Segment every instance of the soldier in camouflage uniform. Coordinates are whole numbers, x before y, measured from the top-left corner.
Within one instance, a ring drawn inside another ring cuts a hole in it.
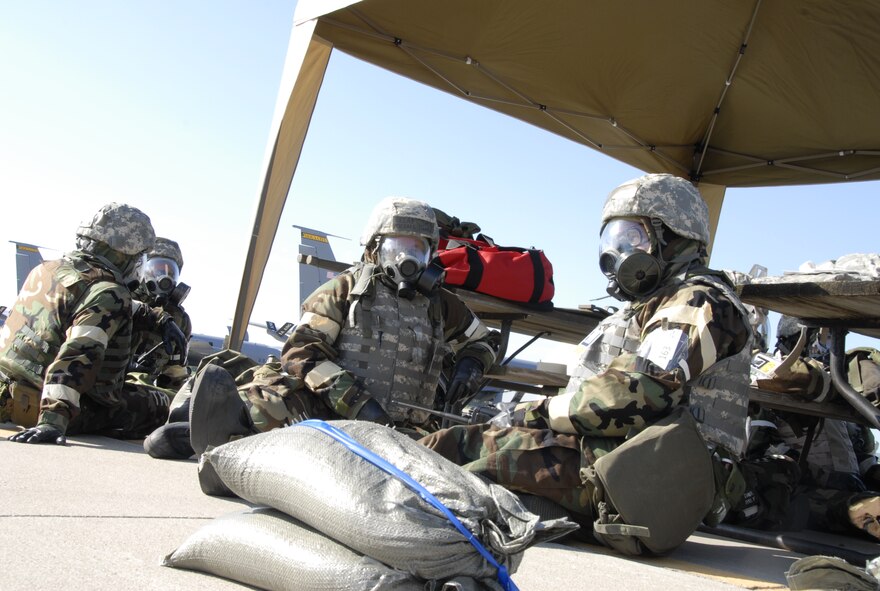
[[[141,271],[141,282],[133,294],[136,302],[159,308],[170,316],[181,330],[187,344],[191,336],[192,326],[190,317],[181,304],[189,292],[189,286],[178,281],[183,264],[182,254],[177,242],[157,236],[154,246],[148,253]],[[187,379],[186,353],[173,355],[160,346],[165,340],[161,330],[147,328],[135,331],[132,338],[132,366],[128,381],[132,383],[148,383],[169,391],[174,395]],[[147,375],[132,375],[133,372]]]
[[[692,183],[674,176],[651,174],[629,182],[612,191],[604,205],[600,233],[600,267],[609,280],[608,292],[628,304],[604,321],[582,341],[580,358],[568,385],[560,395],[519,405],[511,412],[495,418],[492,425],[458,426],[426,436],[422,442],[451,460],[512,489],[546,497],[564,506],[602,541],[624,552],[665,551],[681,542],[712,506],[713,464],[707,458],[697,474],[682,475],[682,485],[701,477],[709,496],[685,525],[683,536],[667,544],[652,545],[649,539],[663,533],[657,530],[635,542],[622,536],[596,534],[596,530],[612,532],[607,523],[619,499],[630,493],[644,496],[636,501],[647,508],[660,501],[659,511],[667,511],[676,491],[644,490],[623,491],[601,486],[589,473],[628,438],[657,423],[681,405],[691,410],[704,441],[717,456],[738,457],[744,445],[751,329],[745,312],[726,277],[705,267],[709,237],[707,206]],[[639,466],[645,476],[675,470],[661,460],[648,457]],[[615,518],[632,526],[647,525],[628,522],[625,515]]]
[[[167,413],[167,399],[124,396],[121,387],[129,362],[133,321],[148,321],[147,317],[133,319],[130,286],[136,284],[135,273],[142,256],[153,244],[155,236],[150,220],[143,212],[127,205],[112,203],[101,208],[91,221],[80,226],[77,232],[77,250],[65,254],[61,259],[44,262],[32,270],[0,334],[0,419],[14,421],[24,426],[25,430],[11,437],[12,441],[33,443],[48,442],[64,443],[64,434],[117,429],[122,434],[148,429],[164,421]]]
[[[433,409],[443,360],[450,354],[456,359],[446,391],[448,401],[465,397],[479,388],[484,371],[494,363],[498,348],[497,333],[488,330],[454,294],[440,287],[440,271],[429,265],[438,245],[439,232],[433,210],[423,202],[402,198],[386,198],[375,207],[360,240],[365,248],[362,261],[322,285],[304,302],[300,322],[283,347],[280,363],[265,365],[261,371],[242,374],[235,381],[219,367],[207,366],[197,377],[191,401],[191,448],[200,454],[206,446],[225,442],[230,437],[285,426],[306,418],[367,420],[417,430],[429,427],[430,414],[412,406]],[[247,409],[244,419],[239,409],[243,398]]]
[[[867,427],[835,419],[821,419],[800,414],[759,408],[754,410],[747,456],[741,467],[747,476],[748,492],[729,517],[732,522],[760,529],[799,529],[806,527],[840,533],[865,532],[880,539],[880,495],[875,491],[877,471],[873,436]],[[782,316],[777,327],[777,346],[773,355],[756,354],[752,367],[752,381],[759,388],[811,401],[826,401],[837,397],[826,368],[830,357],[819,329],[803,327],[795,317]]]

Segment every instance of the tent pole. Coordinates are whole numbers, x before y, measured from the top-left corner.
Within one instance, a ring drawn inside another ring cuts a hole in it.
[[[289,191],[332,49],[332,45],[314,34],[317,20],[310,20],[293,26],[268,143],[264,159],[264,176],[259,195],[236,307],[226,346],[233,349],[240,350],[279,223],[280,217]]]
[[[707,250],[711,257],[712,248],[716,233],[727,186],[699,183],[698,188],[707,204],[709,212],[709,219],[710,241],[707,245]]]

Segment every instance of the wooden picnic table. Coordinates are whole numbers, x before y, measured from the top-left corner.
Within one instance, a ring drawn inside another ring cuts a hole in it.
[[[737,291],[743,302],[800,319],[806,326],[829,328],[831,341],[830,371],[833,386],[857,413],[860,420],[880,430],[880,411],[850,386],[846,378],[845,361],[845,340],[848,330],[880,339],[880,280],[841,279],[833,280],[823,280],[820,274],[814,280],[808,276],[798,274],[787,280],[785,276],[765,279],[738,286]]]

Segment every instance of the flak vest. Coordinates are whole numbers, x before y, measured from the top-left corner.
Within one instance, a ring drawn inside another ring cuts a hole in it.
[[[361,381],[370,395],[375,398],[395,421],[422,424],[429,419],[428,413],[393,405],[395,400],[433,409],[443,357],[446,351],[439,300],[418,293],[411,299],[398,297],[395,290],[377,278],[375,265],[362,265],[353,272],[356,283],[351,293],[352,300],[347,320],[336,343],[339,354],[338,364]]]
[[[747,437],[746,426],[748,399],[750,356],[751,345],[747,344],[741,351],[732,356],[719,360],[700,374],[687,381],[683,387],[687,406],[697,422],[698,429],[705,440],[711,444],[723,446],[737,458],[744,453]],[[628,305],[602,321],[582,342],[583,351],[564,393],[577,392],[582,382],[591,377],[605,371],[613,359],[623,353],[636,353],[641,341],[641,329],[631,312],[632,308]],[[698,275],[687,278],[687,283],[697,283],[717,288],[733,303],[745,319],[748,315],[733,290],[725,283],[710,276]]]
[[[822,427],[816,434],[809,451],[807,464],[814,480],[821,486],[827,486],[829,477],[834,473],[859,475],[859,466],[845,421],[826,419]],[[798,437],[787,423],[782,422],[779,426],[779,434],[788,445],[799,452],[803,451],[805,437]]]
[[[34,308],[38,313],[27,318],[14,309],[6,323],[12,337],[0,351],[0,355],[3,359],[2,368],[13,380],[23,380],[42,390],[46,369],[54,361],[66,338],[66,327],[71,326],[73,318],[80,310],[82,301],[91,285],[103,281],[118,284],[122,283],[120,277],[109,270],[97,267],[74,254],[67,254],[61,260],[43,263],[44,280],[55,282],[55,287],[44,295],[52,296],[52,301]],[[118,403],[117,393],[123,382],[129,359],[132,325],[129,309],[129,319],[108,342],[95,384],[89,395],[109,405]]]

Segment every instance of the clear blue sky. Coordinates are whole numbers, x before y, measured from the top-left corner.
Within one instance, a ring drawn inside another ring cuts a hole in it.
[[[63,251],[73,248],[75,226],[108,201],[128,202],[149,213],[159,234],[179,240],[186,260],[181,279],[194,287],[187,305],[197,332],[222,333],[233,314],[262,174],[261,167],[295,7],[294,1],[50,1],[5,2],[0,21],[0,194],[3,228],[0,238],[0,303],[8,305],[15,296],[12,239]],[[604,280],[597,267],[598,218],[605,195],[615,186],[642,173],[598,153],[451,96],[418,85],[335,52],[332,56],[252,320],[297,320],[296,223],[353,239],[332,243],[340,259],[358,258],[360,229],[373,205],[385,195],[403,195],[424,200],[465,220],[478,222],[499,244],[542,247],[555,266],[558,306],[574,307],[604,296]],[[728,189],[713,252],[712,266],[746,271],[758,262],[777,275],[808,260],[820,262],[854,252],[877,252],[877,182],[764,189]],[[550,361],[553,349],[540,355]]]

